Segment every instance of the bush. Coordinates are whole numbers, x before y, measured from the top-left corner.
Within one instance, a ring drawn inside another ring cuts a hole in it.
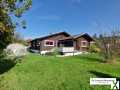
[[[52,52],[47,52],[46,55],[55,56],[60,54],[59,49],[57,48],[55,48],[50,51]]]
[[[53,55],[59,55],[60,54],[59,49],[60,48],[55,47],[57,48],[54,48],[52,52],[53,52]]]
[[[54,56],[54,53],[52,52],[48,52],[44,55],[53,56]]]
[[[94,43],[90,45],[90,50],[89,48],[90,52],[91,53],[100,53],[100,48],[98,48],[98,46]]]

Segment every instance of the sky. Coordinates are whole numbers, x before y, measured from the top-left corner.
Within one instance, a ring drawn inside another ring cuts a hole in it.
[[[91,35],[95,34],[95,33],[99,34],[104,32],[108,32],[109,31],[115,27],[119,27],[120,23],[120,0],[33,0],[33,4],[31,9],[24,14],[23,15],[22,19],[25,19],[27,23],[27,29],[17,28],[17,31],[21,33],[22,36],[26,39],[32,39],[50,34],[50,33],[54,33],[58,32],[65,31],[73,35],[83,33],[87,33]]]

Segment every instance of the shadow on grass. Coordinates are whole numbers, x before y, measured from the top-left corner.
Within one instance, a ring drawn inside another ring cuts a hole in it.
[[[91,73],[95,75],[100,78],[115,78],[120,81],[120,77],[111,76],[110,74],[102,73],[104,72],[92,71],[88,71]]]
[[[11,60],[5,59],[1,57],[0,60],[0,74],[2,74],[8,71],[13,67],[17,64],[13,61],[15,60]]]

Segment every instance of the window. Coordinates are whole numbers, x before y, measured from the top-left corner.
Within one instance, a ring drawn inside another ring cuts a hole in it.
[[[45,40],[44,46],[54,46],[54,41],[52,40]]]
[[[87,47],[88,44],[87,41],[81,41],[81,46],[83,47]]]
[[[64,44],[65,47],[73,47],[73,41],[69,40],[70,41],[65,41]]]

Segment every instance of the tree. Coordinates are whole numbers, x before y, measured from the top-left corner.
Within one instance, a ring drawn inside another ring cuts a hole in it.
[[[116,62],[117,58],[119,58],[120,54],[120,31],[118,30],[114,30],[110,33],[112,34],[107,35],[109,34],[101,34],[99,37],[99,45],[101,49],[102,52],[101,52],[104,57],[105,61],[110,62]]]
[[[18,19],[23,16],[21,15],[30,8],[32,4],[32,0],[0,0],[0,51],[2,52],[5,47],[10,43],[12,42],[14,34],[15,29],[18,25],[19,24],[21,23],[19,22],[16,22],[14,18],[18,18]],[[22,25],[24,29],[25,27],[25,23],[26,25],[25,21],[20,22],[23,24]]]
[[[96,40],[98,38],[96,32],[93,36],[94,39]]]
[[[13,43],[20,43],[26,46],[28,46],[28,43],[23,37],[20,33],[16,32],[15,31],[13,38]]]

